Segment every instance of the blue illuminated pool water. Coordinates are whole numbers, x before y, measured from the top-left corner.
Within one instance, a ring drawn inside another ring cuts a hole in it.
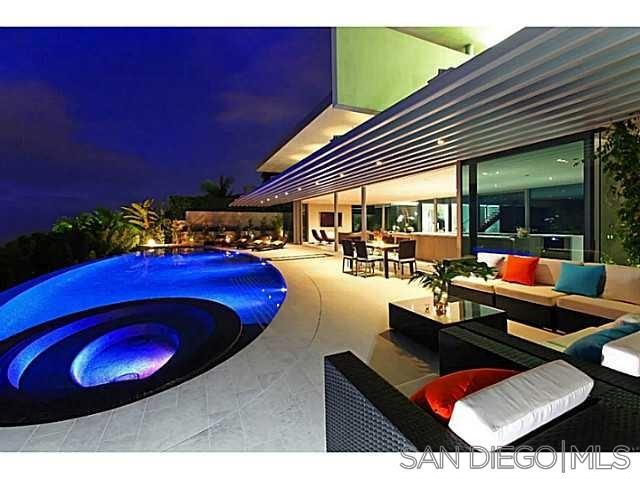
[[[265,326],[273,319],[286,294],[286,285],[280,273],[272,266],[250,255],[214,251],[206,252],[151,254],[138,253],[120,256],[94,262],[70,269],[42,280],[37,280],[0,293],[0,341],[27,329],[59,317],[98,307],[126,301],[160,298],[191,298],[217,301],[233,309],[239,316],[243,324],[257,324]]]
[[[238,351],[258,336],[274,317],[286,296],[286,285],[280,273],[272,266],[251,255],[214,251],[210,252],[129,254],[85,264],[36,279],[0,294],[0,425],[15,425],[45,422],[75,417],[119,406],[165,389],[209,369]]]

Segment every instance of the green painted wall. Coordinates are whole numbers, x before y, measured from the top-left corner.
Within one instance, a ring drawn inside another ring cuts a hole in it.
[[[334,99],[337,104],[367,110],[382,111],[422,87],[437,74],[439,68],[455,67],[471,58],[466,54],[386,28],[378,27],[339,27],[335,29],[334,44],[335,60]]]

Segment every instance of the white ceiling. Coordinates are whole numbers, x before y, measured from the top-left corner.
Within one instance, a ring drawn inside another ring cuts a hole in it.
[[[401,202],[423,200],[435,198],[454,197],[456,193],[455,167],[444,168],[402,178],[378,183],[367,186],[367,204],[383,204],[395,202]],[[361,204],[361,188],[357,188],[340,192],[338,198],[339,204]],[[307,200],[304,203],[333,204],[333,194],[329,194]]]
[[[276,173],[283,171],[329,143],[335,137],[345,133],[369,119],[373,115],[348,110],[329,106],[317,116],[275,153],[259,166],[257,171]]]
[[[486,49],[498,43],[523,28],[511,26],[503,25],[501,26],[467,27],[393,27],[398,31],[456,50],[463,51],[466,45],[470,44],[474,46],[475,54],[479,54]]]

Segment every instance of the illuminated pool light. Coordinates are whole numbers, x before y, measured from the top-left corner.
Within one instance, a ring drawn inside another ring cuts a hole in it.
[[[76,383],[83,387],[91,387],[120,381],[145,379],[159,370],[173,357],[179,346],[179,340],[177,332],[161,324],[153,323],[144,323],[128,326],[114,330],[98,338],[86,345],[74,359],[71,366],[71,376]]]

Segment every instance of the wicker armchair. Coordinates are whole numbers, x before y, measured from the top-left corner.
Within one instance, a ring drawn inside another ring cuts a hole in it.
[[[449,451],[468,450],[470,446],[434,417],[416,406],[397,390],[349,351],[325,357],[326,449],[330,451],[350,452],[423,451],[428,447],[435,451],[443,448]],[[602,367],[569,360],[576,366],[580,367],[596,381],[590,399],[581,406],[519,440],[511,446],[527,446],[535,448],[545,445],[560,451],[574,448],[580,451],[588,450],[592,446],[599,446],[602,451],[611,451],[622,444],[634,451],[640,451],[640,388],[636,378],[629,378],[620,384],[618,375]],[[509,345],[503,332],[477,324],[451,327],[440,332],[441,374],[463,369],[482,367],[505,367],[526,370],[557,358],[568,360],[564,354],[521,340]]]

